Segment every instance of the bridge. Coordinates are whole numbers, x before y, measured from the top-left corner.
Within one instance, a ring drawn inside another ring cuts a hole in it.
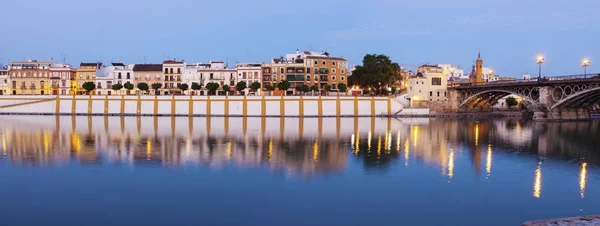
[[[518,96],[523,100],[522,104],[529,110],[534,112],[534,119],[575,119],[590,118],[590,111],[596,111],[600,102],[600,76],[595,74],[591,76],[589,75],[575,75],[537,78],[531,79],[525,79],[510,81],[500,81],[484,83],[465,83],[449,84],[450,97],[449,99],[450,109],[454,109],[460,111],[466,111],[490,108],[502,98],[512,94]]]

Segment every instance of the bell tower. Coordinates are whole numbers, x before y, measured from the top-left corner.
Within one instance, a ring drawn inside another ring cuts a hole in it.
[[[475,71],[476,79],[475,79],[477,83],[481,83],[484,82],[483,77],[483,72],[482,65],[483,67],[483,62],[481,58],[479,51],[478,53],[478,57],[476,61],[476,69]]]

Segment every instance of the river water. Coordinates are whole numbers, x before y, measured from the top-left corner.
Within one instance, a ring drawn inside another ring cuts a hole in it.
[[[596,214],[600,214],[600,121],[564,122],[544,123],[510,119],[486,120],[353,118],[300,119],[296,118],[203,118],[0,116],[0,220],[2,225],[518,225],[529,220]]]

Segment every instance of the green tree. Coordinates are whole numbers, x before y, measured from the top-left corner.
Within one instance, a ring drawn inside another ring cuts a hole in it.
[[[226,93],[226,95],[228,95],[230,91],[231,87],[228,85],[223,85],[222,88]]]
[[[347,85],[343,83],[339,83],[338,86],[339,91],[343,93],[345,93],[347,90]]]
[[[154,83],[152,84],[151,85],[152,89],[155,90],[155,95],[157,95],[159,91],[159,89],[161,89],[163,84],[161,83]]]
[[[269,90],[269,95],[272,95],[272,91],[276,90],[274,89],[276,88],[272,85],[270,84],[265,87],[267,90],[268,92]]]
[[[117,91],[121,92],[120,91],[123,87],[124,86],[119,83],[112,85],[111,89],[115,91],[115,92]]]
[[[198,91],[202,89],[202,85],[196,82],[193,82],[191,86],[191,89],[197,92]]]
[[[310,91],[310,87],[307,85],[303,84],[302,87],[302,91],[305,93]]]
[[[254,82],[248,87],[251,89],[255,91],[255,92],[259,89],[260,89],[262,85],[261,84],[260,82]]]
[[[183,91],[184,94],[186,90],[188,90],[189,87],[188,84],[185,83],[181,83],[177,85],[177,88]]]
[[[363,65],[359,66],[352,72],[352,76],[349,76],[348,80],[351,85],[357,85],[364,89],[373,88],[378,93],[382,92],[385,88],[393,85],[402,80],[400,65],[391,61],[389,57],[385,55],[367,54],[363,59]]]
[[[134,89],[134,85],[129,82],[126,82],[123,86],[126,90],[130,92],[130,91]]]
[[[313,92],[312,96],[313,94],[314,96],[314,92],[318,92],[319,90],[318,86],[317,85],[313,85],[311,86],[310,87],[310,91]]]
[[[206,87],[212,95],[215,95],[216,93],[215,94],[216,90],[221,86],[217,83],[211,82],[206,84]]]
[[[299,94],[303,94],[303,90],[302,85],[297,85],[295,88],[295,89]]]
[[[282,91],[285,92],[289,89],[291,85],[290,84],[288,81],[284,80],[280,81],[277,85],[277,88]]]
[[[138,89],[145,93],[146,92],[149,90],[149,87],[147,83],[141,82],[143,83],[138,83],[137,86]]]
[[[516,100],[517,99],[511,96],[510,96],[506,99],[506,103],[509,108],[511,108],[518,105],[518,101]]]
[[[235,89],[239,92],[241,92],[247,88],[247,83],[245,81],[241,81],[237,83],[235,87]]]
[[[86,90],[88,95],[89,93],[90,95],[90,92],[94,90],[96,87],[95,83],[93,82],[86,82],[82,84],[82,88]]]
[[[324,84],[323,87],[323,88],[329,95],[329,91],[330,92],[332,87],[330,87],[332,86],[328,84]]]

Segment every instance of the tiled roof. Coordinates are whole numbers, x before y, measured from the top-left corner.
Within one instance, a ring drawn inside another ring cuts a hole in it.
[[[183,64],[183,61],[170,60],[167,60],[163,61],[163,64]]]
[[[103,64],[99,62],[93,63],[83,63],[83,61],[80,65],[80,67],[91,67],[89,66],[99,67],[103,65]]]
[[[134,71],[158,71],[162,72],[162,64],[135,64],[133,70]]]
[[[306,59],[310,59],[327,60],[339,60],[346,61],[346,59],[339,57],[331,57],[315,56],[307,56]]]

